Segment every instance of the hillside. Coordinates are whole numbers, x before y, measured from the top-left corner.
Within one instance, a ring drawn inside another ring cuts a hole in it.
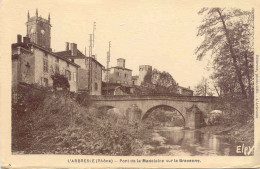
[[[131,123],[126,119],[115,114],[101,114],[95,108],[85,107],[79,104],[64,93],[45,93],[37,91],[37,95],[33,92],[28,92],[20,104],[14,105],[12,110],[13,115],[12,132],[12,151],[28,154],[69,154],[114,155],[139,155],[143,153],[141,147],[143,142],[138,139],[143,131],[142,126],[137,123]]]

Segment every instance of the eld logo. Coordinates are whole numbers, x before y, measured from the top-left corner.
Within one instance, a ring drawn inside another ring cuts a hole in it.
[[[253,155],[254,150],[254,146],[250,147],[252,146],[245,146],[243,143],[241,147],[241,145],[237,146],[236,153],[240,154],[244,154],[246,156]]]

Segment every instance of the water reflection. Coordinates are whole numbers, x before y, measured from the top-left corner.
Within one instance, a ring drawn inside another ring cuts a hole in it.
[[[237,145],[229,143],[227,140],[222,137],[219,136],[206,133],[201,133],[200,131],[192,130],[185,130],[178,128],[167,128],[166,130],[164,129],[156,130],[157,135],[164,138],[164,140],[163,145],[152,146],[154,147],[153,152],[152,150],[153,154],[163,155],[163,154],[167,155],[167,153],[174,152],[176,152],[170,155],[178,154],[178,155],[182,153],[175,153],[177,152],[181,152],[185,154],[183,155],[205,155],[210,156],[208,155],[230,156],[235,156],[240,155],[236,153],[236,147]]]

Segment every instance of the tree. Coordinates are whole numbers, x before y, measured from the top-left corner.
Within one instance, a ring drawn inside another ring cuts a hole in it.
[[[201,60],[205,56],[210,52],[213,57],[213,66],[214,72],[212,76],[211,76],[223,93],[225,97],[235,98],[233,97],[239,98],[248,105],[253,102],[253,57],[254,53],[253,49],[254,27],[253,23],[254,17],[254,11],[244,11],[240,9],[212,8],[203,8],[197,13],[203,16],[202,24],[199,27],[197,36],[202,36],[204,39],[200,46],[196,49],[197,59]]]
[[[177,91],[177,84],[176,82],[171,75],[171,74],[165,71],[162,72],[156,69],[153,69],[153,71],[146,74],[145,78],[144,76],[144,81],[142,85],[145,86],[153,86],[153,92],[156,94],[163,94],[176,93]]]
[[[195,91],[195,95],[200,96],[213,96],[213,91],[210,86],[209,83],[209,81],[205,78],[203,77],[201,81],[196,85],[198,86],[195,86],[194,93]]]
[[[57,74],[52,75],[51,77],[53,80],[53,89],[56,90],[57,90],[57,86],[59,88],[62,88],[64,90],[69,90],[70,86],[68,80],[68,78],[63,75]]]

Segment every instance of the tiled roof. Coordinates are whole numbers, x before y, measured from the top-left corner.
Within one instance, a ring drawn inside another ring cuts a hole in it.
[[[193,90],[191,90],[191,89],[180,86],[177,87],[185,90],[188,90],[193,92]]]
[[[109,68],[109,69],[113,68],[126,70],[132,71],[132,70],[127,68],[117,66],[113,67]]]
[[[42,50],[46,52],[59,58],[67,62],[68,62],[73,65],[77,67],[81,67],[80,66],[72,62],[68,59],[64,57],[62,57],[53,52],[50,51],[45,48],[42,47],[34,43],[31,42],[27,44],[30,45],[28,44],[35,46],[33,47],[37,47],[37,48]]]
[[[87,57],[83,54],[77,49],[77,55],[76,56],[72,56],[71,51],[72,50],[65,51],[55,52],[56,55],[57,53],[57,55],[71,59],[75,58],[76,59],[84,59]]]
[[[72,56],[71,54],[71,50],[65,51],[55,52],[56,55],[69,59],[85,59],[89,58],[96,62],[98,64],[102,67],[105,67],[95,59],[94,58],[85,56],[84,54],[77,49],[77,54],[76,56]]]
[[[92,59],[94,61],[98,64],[103,68],[105,67],[102,65],[102,64],[92,57],[86,57]]]

